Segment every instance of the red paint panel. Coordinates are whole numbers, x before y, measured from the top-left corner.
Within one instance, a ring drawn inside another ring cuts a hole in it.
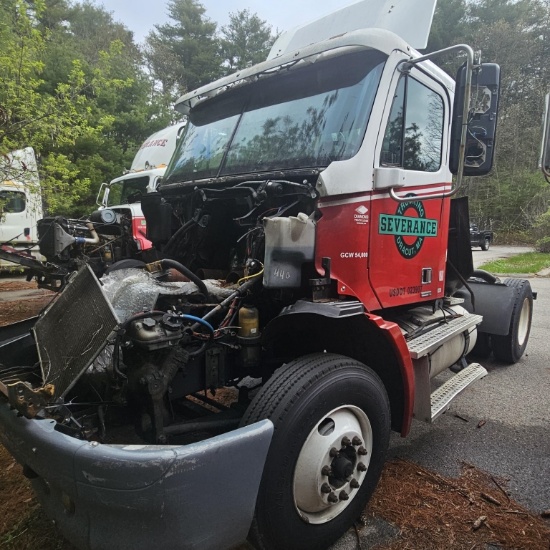
[[[323,257],[329,257],[331,261],[331,277],[338,282],[338,294],[353,296],[360,300],[368,310],[379,309],[380,305],[370,286],[368,274],[369,237],[371,220],[370,203],[370,195],[356,197],[338,197],[342,200],[322,203],[320,210],[322,217],[317,223],[316,240],[316,268],[320,274],[324,274],[321,263]]]
[[[372,288],[383,308],[399,306],[441,298],[444,294],[444,281],[448,231],[449,199],[436,198],[418,201],[411,195],[411,202],[400,203],[389,197],[371,201],[372,213],[369,254],[369,275]],[[424,195],[430,188],[410,190],[417,195]]]
[[[403,419],[401,429],[401,436],[404,437],[409,433],[413,417],[414,403],[414,373],[413,366],[409,351],[406,342],[400,329],[397,324],[385,320],[381,317],[376,315],[367,314],[367,317],[379,327],[391,344],[398,360],[401,372],[403,384]]]
[[[146,222],[144,216],[138,217],[132,217],[132,234],[134,238],[139,244],[140,250],[144,250],[148,249],[152,247],[152,242],[146,238]]]

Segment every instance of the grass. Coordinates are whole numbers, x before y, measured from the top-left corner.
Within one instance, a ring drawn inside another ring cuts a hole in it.
[[[550,254],[546,253],[532,252],[528,252],[508,258],[498,259],[484,264],[479,268],[493,273],[506,274],[512,274],[516,273],[529,274],[537,273],[543,269],[550,268]]]

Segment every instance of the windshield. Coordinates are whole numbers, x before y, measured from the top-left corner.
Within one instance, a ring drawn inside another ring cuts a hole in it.
[[[144,194],[147,192],[147,188],[149,181],[149,176],[142,176],[134,178],[127,179],[114,183],[110,186],[110,188],[108,199],[108,206],[120,205],[129,203],[129,196],[137,193],[140,194]],[[132,203],[141,200],[137,197],[133,197]]]
[[[302,68],[287,71],[225,93],[219,97],[201,104],[191,111],[185,132],[168,167],[163,183],[183,182],[222,176],[279,170],[326,167],[332,161],[348,159],[357,153],[364,135],[386,56],[378,52],[366,50],[311,63]]]

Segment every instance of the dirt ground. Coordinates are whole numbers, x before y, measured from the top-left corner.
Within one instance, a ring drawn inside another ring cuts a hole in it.
[[[23,279],[19,280],[8,279],[4,278],[0,278],[0,293],[11,293],[18,298],[8,301],[0,300],[0,326],[2,326],[34,316],[44,307],[50,302],[54,294],[47,290],[38,290],[36,282],[33,281],[29,282]]]
[[[509,498],[505,479],[498,479],[467,464],[463,464],[461,476],[456,479],[444,477],[408,461],[394,459],[387,462],[379,485],[360,522],[356,526],[358,533],[375,516],[395,525],[399,531],[399,536],[375,550],[472,550],[477,549],[550,550],[550,510],[537,517]],[[53,524],[45,516],[33,495],[29,482],[23,477],[21,466],[16,463],[4,448],[0,447],[0,548],[11,550],[24,550],[31,548],[46,550],[72,550],[72,546],[63,540]],[[35,315],[51,300],[51,294],[46,291],[33,297],[0,303],[0,326]],[[23,281],[7,281],[0,279],[0,291],[17,291],[36,288],[36,284]]]

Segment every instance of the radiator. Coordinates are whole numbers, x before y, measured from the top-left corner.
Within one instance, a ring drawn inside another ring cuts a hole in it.
[[[45,311],[33,328],[37,347],[44,384],[54,384],[54,399],[63,398],[107,344],[109,338],[119,323],[112,306],[105,296],[96,277],[90,268],[86,265],[74,276],[54,301]]]

